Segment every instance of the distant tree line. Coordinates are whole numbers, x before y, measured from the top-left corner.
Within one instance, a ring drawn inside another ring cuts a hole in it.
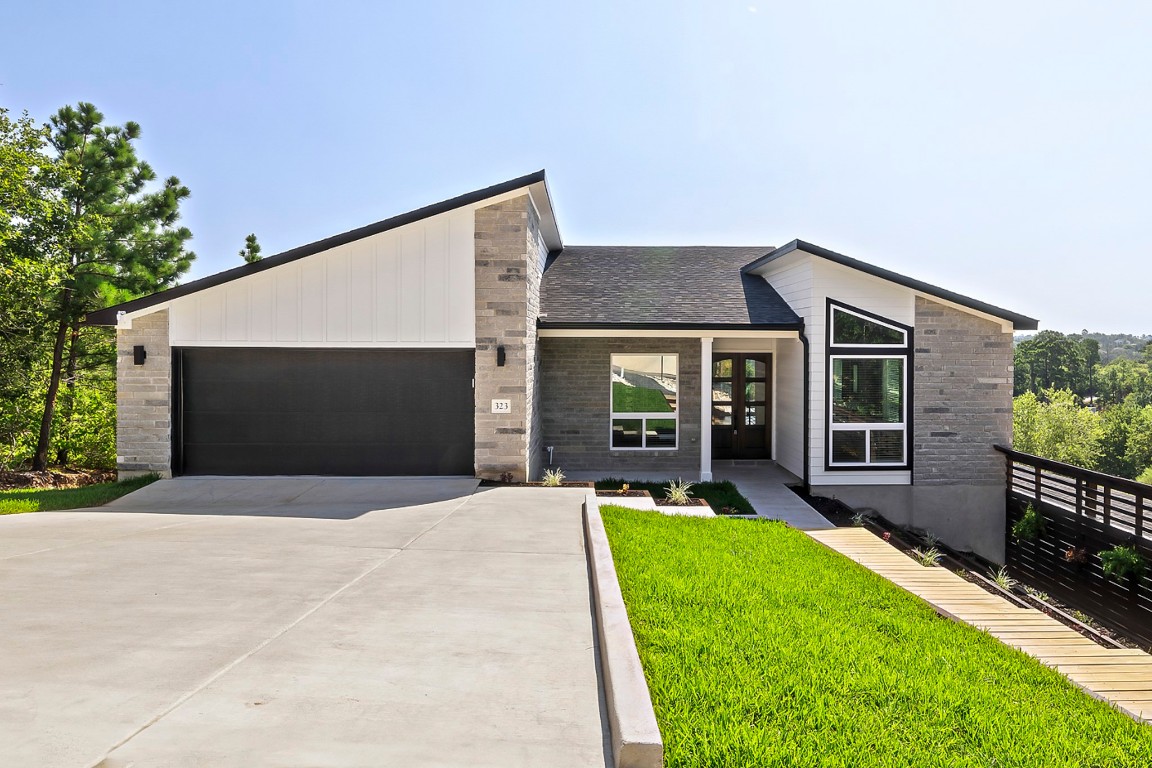
[[[1052,330],[1019,340],[1015,349],[1014,445],[1018,450],[1152,484],[1152,337],[1082,333],[1067,335]]]

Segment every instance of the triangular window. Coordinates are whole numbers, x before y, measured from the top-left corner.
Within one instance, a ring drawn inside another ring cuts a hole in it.
[[[832,346],[868,346],[901,347],[907,346],[907,332],[896,326],[838,306],[832,306],[831,317],[832,328],[831,332]]]

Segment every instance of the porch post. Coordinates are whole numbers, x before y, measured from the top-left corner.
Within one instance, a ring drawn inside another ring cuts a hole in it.
[[[711,414],[712,388],[712,351],[713,339],[709,337],[701,337],[701,360],[700,439],[700,481],[705,482],[712,480],[712,467],[711,463],[712,445]]]

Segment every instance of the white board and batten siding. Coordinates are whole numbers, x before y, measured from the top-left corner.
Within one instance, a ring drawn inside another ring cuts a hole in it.
[[[474,209],[469,206],[409,224],[171,301],[170,307],[170,342],[172,346],[251,347],[386,347],[399,348],[474,347],[475,339]]]
[[[854,269],[796,250],[759,271],[804,320],[810,351],[810,445],[809,458],[810,482],[815,485],[911,484],[911,473],[907,471],[825,471],[825,432],[827,421],[826,393],[827,389],[827,299],[832,299],[890,319],[911,327],[915,326],[915,293],[910,289]],[[799,475],[802,467],[803,421],[792,423],[782,419],[778,428],[779,445],[778,458],[782,466]],[[791,409],[799,411],[803,400],[801,383],[777,387],[778,412],[785,415]],[[787,351],[778,362],[783,371],[788,368]],[[796,355],[802,355],[797,344]]]

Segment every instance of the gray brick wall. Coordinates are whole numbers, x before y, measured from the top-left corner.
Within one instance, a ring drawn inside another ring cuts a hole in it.
[[[476,344],[475,426],[476,430],[476,476],[493,479],[508,471],[519,482],[538,472],[540,461],[539,416],[534,412],[539,393],[536,329],[539,305],[541,243],[537,218],[527,195],[478,209],[475,215]],[[491,414],[492,399],[511,400],[511,414]],[[498,368],[496,347],[505,347],[506,364]]]
[[[541,409],[544,446],[554,446],[554,464],[564,470],[593,470],[629,476],[634,479],[698,478],[700,462],[700,343],[698,339],[587,339],[544,338],[540,340],[542,386],[546,395]],[[678,449],[669,451],[612,451],[609,445],[610,421],[610,360],[613,353],[679,354],[680,388],[678,399],[679,433]]]
[[[169,345],[169,317],[166,309],[134,319],[131,328],[117,330],[117,470],[121,478],[151,472],[170,475],[171,451],[171,353]],[[133,349],[134,345],[144,345],[148,356],[143,366],[133,364]]]
[[[1004,482],[1004,459],[992,449],[993,444],[1011,444],[1012,422],[1013,359],[1012,334],[1003,332],[998,324],[920,297],[916,299],[915,341],[914,424],[913,445],[914,454],[913,485],[995,484]]]

